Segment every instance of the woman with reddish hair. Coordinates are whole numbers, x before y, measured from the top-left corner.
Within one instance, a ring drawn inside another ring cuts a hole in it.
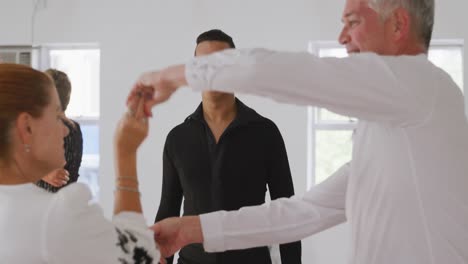
[[[52,170],[63,167],[65,162],[63,142],[69,131],[62,121],[62,107],[52,79],[45,74],[26,66],[11,64],[0,64],[0,235],[0,258],[2,263],[156,263],[159,259],[159,254],[156,249],[152,232],[147,228],[142,212],[136,170],[136,151],[148,134],[148,123],[143,111],[143,100],[141,96],[130,102],[128,113],[121,119],[115,134],[116,179],[114,209],[114,217],[111,222],[103,216],[102,210],[98,205],[90,203],[91,195],[90,191],[84,184],[76,183],[62,189],[54,194],[37,187],[35,183]]]

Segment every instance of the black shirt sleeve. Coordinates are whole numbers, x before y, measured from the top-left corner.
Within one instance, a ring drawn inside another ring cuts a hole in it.
[[[155,220],[155,222],[162,220],[169,217],[175,217],[180,215],[181,204],[182,202],[183,193],[178,174],[174,163],[169,154],[170,137],[168,136],[164,147],[163,156],[163,177],[161,196],[159,208]],[[171,257],[166,259],[167,263],[170,264],[173,262],[173,257]]]
[[[267,164],[268,174],[268,186],[271,199],[272,200],[285,197],[290,197],[294,195],[294,188],[290,169],[286,150],[284,142],[280,132],[276,125],[271,121],[272,126],[270,132],[271,138],[269,144],[270,148],[268,153],[270,154]],[[289,243],[280,245],[281,262],[291,264],[301,264],[301,241]]]

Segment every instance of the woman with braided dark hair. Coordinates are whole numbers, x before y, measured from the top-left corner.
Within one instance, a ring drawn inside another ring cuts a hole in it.
[[[63,113],[62,121],[69,130],[69,134],[64,139],[64,144],[66,164],[63,168],[56,169],[49,173],[38,182],[37,185],[51,192],[56,192],[61,188],[69,184],[77,181],[79,176],[79,169],[81,164],[83,147],[83,139],[81,130],[79,124],[65,116],[65,112],[69,104],[71,92],[71,83],[66,73],[55,69],[49,69],[44,72],[51,77],[55,84],[56,89],[58,93],[62,108],[62,115]]]

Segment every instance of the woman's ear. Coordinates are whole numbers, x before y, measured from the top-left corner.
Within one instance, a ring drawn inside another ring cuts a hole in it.
[[[31,115],[23,112],[19,114],[16,120],[16,129],[20,140],[22,144],[29,145],[30,145],[32,141],[33,129],[33,119]]]

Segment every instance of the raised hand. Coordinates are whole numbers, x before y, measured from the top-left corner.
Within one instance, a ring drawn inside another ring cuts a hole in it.
[[[118,151],[135,152],[140,145],[147,136],[149,127],[148,122],[148,118],[144,111],[145,100],[140,93],[127,102],[128,109],[124,116],[121,119],[116,130],[115,139],[115,144]]]

